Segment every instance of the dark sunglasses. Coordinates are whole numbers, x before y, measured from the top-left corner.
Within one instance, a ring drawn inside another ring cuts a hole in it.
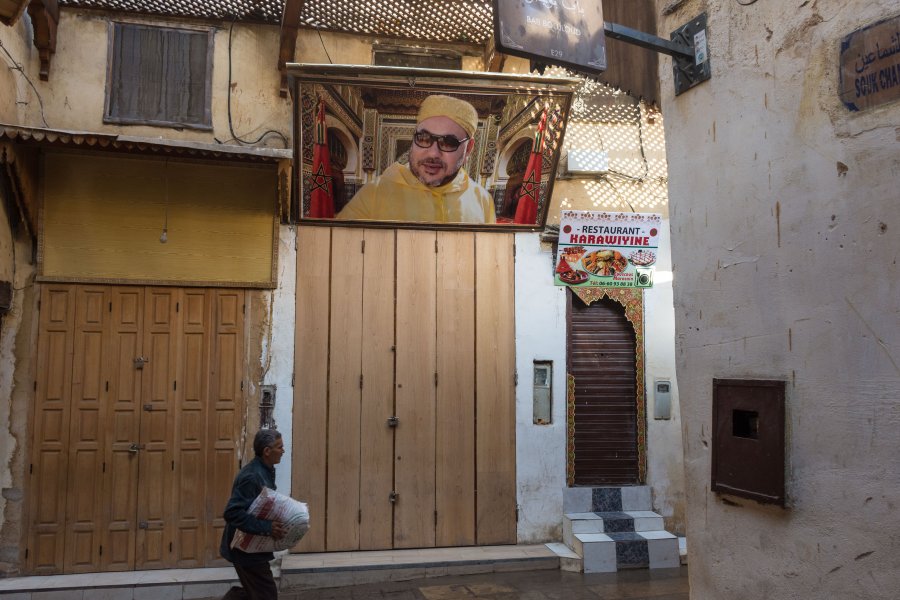
[[[420,130],[415,132],[413,138],[414,142],[418,147],[425,148],[430,148],[436,142],[440,151],[445,152],[452,152],[457,150],[461,144],[471,139],[468,137],[461,140],[452,135],[436,135],[431,133],[426,130]]]

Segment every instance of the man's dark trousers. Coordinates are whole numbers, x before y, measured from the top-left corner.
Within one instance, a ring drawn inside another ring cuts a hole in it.
[[[277,589],[269,564],[264,563],[250,566],[233,565],[244,589],[232,587],[222,600],[277,600],[278,596]]]

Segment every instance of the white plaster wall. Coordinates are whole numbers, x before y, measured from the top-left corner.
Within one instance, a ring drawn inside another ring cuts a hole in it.
[[[675,366],[675,329],[672,282],[673,278],[671,259],[671,239],[668,219],[664,219],[660,231],[656,268],[653,287],[644,292],[645,383],[647,410],[647,483],[651,486],[654,510],[663,516],[667,531],[683,535],[685,530],[684,517],[684,472],[680,409]],[[655,419],[655,382],[660,379],[668,380],[671,384],[671,419]]]
[[[517,501],[519,512],[517,534],[519,544],[562,540],[562,491],[566,484],[566,301],[565,290],[553,284],[554,258],[549,250],[542,250],[538,233],[518,233],[516,237],[515,292],[516,352],[516,368],[518,375],[516,403]],[[551,425],[533,425],[533,365],[535,360],[553,361]]]
[[[262,385],[276,385],[275,419],[277,428],[282,435],[286,450],[281,462],[276,469],[276,485],[279,492],[290,495],[291,485],[292,421],[294,342],[296,272],[296,228],[292,225],[280,225],[279,238],[277,276],[277,287],[269,297],[270,317],[268,321],[268,334],[264,340],[260,360],[263,367]]]
[[[838,100],[839,41],[852,31],[900,13],[896,0],[737,3],[723,0],[676,3],[660,0],[656,6],[679,5],[679,9],[659,22],[659,32],[670,32],[704,9],[709,15],[711,80],[675,98],[668,58],[661,65],[662,110],[666,117],[675,277],[677,361],[685,450],[691,599],[895,599],[900,588],[900,538],[897,534],[897,510],[900,494],[900,291],[897,262],[900,251],[900,102],[853,114]],[[787,381],[786,479],[789,507],[784,509],[710,493],[711,389],[713,377],[781,379]]]

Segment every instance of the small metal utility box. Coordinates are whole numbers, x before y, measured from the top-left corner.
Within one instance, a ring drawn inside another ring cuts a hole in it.
[[[777,380],[755,380],[713,379],[713,421],[711,487],[713,491],[749,498],[764,503],[785,506],[785,382]]]

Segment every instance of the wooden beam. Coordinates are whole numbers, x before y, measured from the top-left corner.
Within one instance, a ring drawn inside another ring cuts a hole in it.
[[[29,0],[0,0],[0,23],[9,26],[14,25],[25,10]]]
[[[497,51],[494,36],[491,36],[485,45],[484,58],[485,70],[491,72],[501,72],[505,63],[506,55]]]
[[[296,48],[296,42],[304,0],[285,0],[281,26],[278,65],[281,76],[280,93],[281,97],[287,97],[288,91],[287,74],[285,70],[285,64],[294,61]]]
[[[57,0],[31,0],[27,9],[28,13],[32,20],[34,31],[34,45],[39,50],[40,66],[39,76],[42,81],[48,81],[51,56],[55,53],[59,11]]]

